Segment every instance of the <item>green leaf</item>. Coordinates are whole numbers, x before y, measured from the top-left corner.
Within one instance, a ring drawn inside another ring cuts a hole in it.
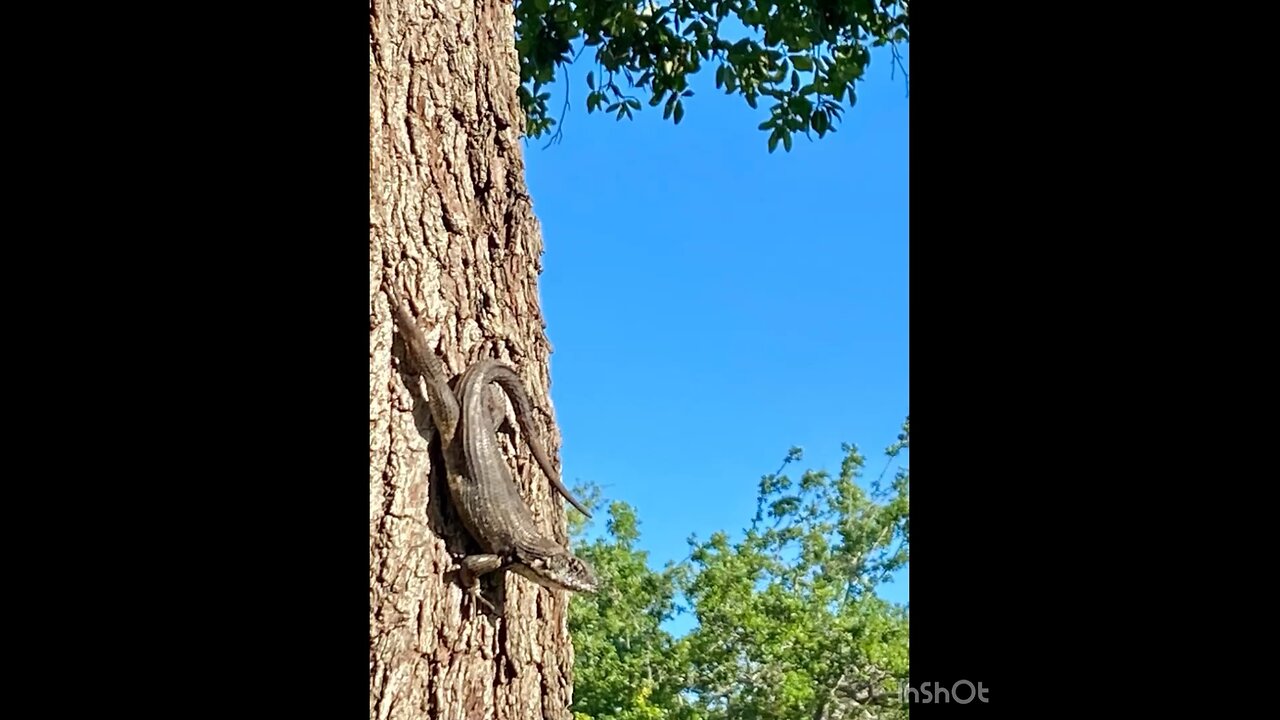
[[[596,67],[586,74],[589,91],[606,90],[600,99],[587,101],[589,113],[608,106],[630,117],[638,108],[607,78],[620,74],[632,88],[639,87],[656,94],[649,103],[655,107],[674,94],[682,99],[704,62],[715,65],[714,86],[728,94],[741,94],[754,110],[761,95],[786,105],[785,116],[797,122],[770,127],[798,127],[807,133],[815,130],[814,110],[792,103],[797,95],[842,103],[849,88],[847,108],[857,101],[849,85],[866,75],[872,47],[909,42],[909,10],[901,0],[811,0],[728,3],[659,4],[659,14],[639,14],[629,6],[562,3],[557,0],[524,0],[514,5],[520,76],[520,105],[529,128],[542,132],[554,125],[548,119],[550,94],[542,91],[562,76],[561,68],[574,60],[577,41],[594,48]],[[823,105],[826,132],[834,132],[838,111]],[[745,25],[757,39],[741,36],[734,30]],[[806,84],[796,82],[799,73],[813,73]]]
[[[741,717],[821,717],[835,697],[812,689],[826,687],[849,667],[873,667],[885,676],[869,691],[892,698],[909,675],[909,617],[905,609],[879,600],[873,592],[883,574],[909,564],[909,485],[904,467],[894,475],[903,479],[874,499],[858,485],[866,462],[854,446],[845,446],[846,457],[837,472],[806,470],[797,485],[785,476],[767,476],[760,484],[756,507],[772,509],[771,523],[758,518],[737,542],[718,529],[707,542],[691,538],[688,559],[656,573],[648,568],[643,551],[638,551],[639,522],[629,505],[611,503],[607,536],[585,543],[581,524],[572,524],[573,551],[594,565],[608,592],[571,598],[568,623],[575,651],[575,708],[581,720],[592,717],[620,720],[709,720],[716,715],[687,711],[725,704],[739,708]],[[700,620],[698,626],[677,640],[661,627],[673,614],[677,591]],[[743,682],[743,658],[751,659],[753,673],[769,682]],[[886,706],[879,718],[901,720],[907,716]],[[592,508],[599,504],[592,494],[574,489]],[[801,459],[794,448],[784,464]],[[781,135],[770,136],[772,153]]]
[[[828,118],[826,112],[822,108],[814,111],[811,120],[812,129],[819,134],[819,137],[824,137],[828,126]]]
[[[674,124],[678,125],[683,117],[684,113],[683,106],[682,102],[678,101],[675,106],[673,120],[674,118]]]

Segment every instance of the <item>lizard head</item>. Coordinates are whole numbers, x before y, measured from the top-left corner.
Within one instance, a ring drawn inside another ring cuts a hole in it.
[[[531,559],[521,566],[517,565],[513,569],[528,579],[543,586],[575,592],[586,593],[593,593],[597,590],[598,582],[593,569],[589,563],[569,553],[560,553]]]

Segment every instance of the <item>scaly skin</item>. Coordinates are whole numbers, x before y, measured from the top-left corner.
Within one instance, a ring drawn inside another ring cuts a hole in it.
[[[458,396],[461,402],[460,451],[471,478],[457,478],[457,486],[449,488],[464,523],[488,555],[468,557],[463,563],[473,575],[508,568],[545,587],[580,592],[595,592],[598,582],[590,565],[541,532],[519,491],[497,444],[493,429],[494,423],[486,406],[486,386],[495,382],[512,397],[522,429],[533,447],[535,442],[528,414],[529,401],[519,378],[512,369],[492,359],[481,359],[466,370],[458,386]],[[545,471],[550,462],[541,463]]]
[[[464,373],[456,394],[447,386],[443,364],[430,350],[423,334],[390,289],[385,289],[411,364],[427,383],[431,416],[442,443],[449,491],[462,522],[486,554],[466,556],[459,565],[471,595],[492,610],[493,606],[479,595],[478,576],[507,568],[547,588],[593,593],[598,585],[591,566],[540,532],[498,448],[494,431],[503,419],[500,408],[486,389],[494,382],[511,396],[518,422],[537,462],[559,493],[590,518],[584,507],[563,487],[533,429],[529,397],[514,370],[491,359],[480,360]]]

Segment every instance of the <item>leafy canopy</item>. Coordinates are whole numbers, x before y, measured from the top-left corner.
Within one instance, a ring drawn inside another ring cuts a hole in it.
[[[660,625],[675,613],[676,571],[672,566],[660,573],[648,569],[646,552],[635,549],[640,535],[634,510],[624,502],[610,504],[606,538],[576,545],[574,552],[591,561],[603,583],[598,593],[587,600],[571,601],[569,624],[575,652],[573,709],[575,720],[661,720],[674,717],[670,712],[683,704],[680,697],[685,661],[679,653],[678,641]]]
[[[548,114],[546,86],[554,82],[558,67],[572,63],[574,43],[595,48],[596,68],[586,75],[588,112],[602,110],[622,120],[640,109],[644,94],[650,106],[663,105],[663,115],[678,125],[685,112],[685,101],[693,95],[687,78],[703,69],[703,63],[714,64],[716,88],[741,95],[754,110],[762,97],[771,100],[770,115],[759,127],[770,132],[768,143],[771,153],[780,142],[789,152],[793,133],[834,133],[846,103],[851,108],[856,100],[855,84],[864,74],[871,60],[870,48],[909,43],[909,0],[519,0],[515,9],[517,44],[521,67],[520,99],[527,119],[526,135],[539,138],[557,124]]]
[[[603,585],[596,596],[573,596],[569,625],[575,648],[575,720],[713,720],[845,718],[905,718],[908,712],[900,694],[909,674],[907,608],[884,601],[874,590],[909,562],[909,472],[901,467],[888,482],[859,482],[866,462],[855,446],[847,446],[838,474],[809,470],[795,480],[778,472],[761,478],[757,515],[738,542],[719,531],[706,541],[690,540],[690,557],[656,572],[648,568],[646,553],[636,549],[639,532],[635,512],[623,502],[612,502],[606,536],[589,543],[579,540],[574,549],[595,564]],[[683,637],[674,637],[662,625],[681,611],[694,613],[698,625]],[[885,453],[894,459],[909,448],[909,417],[897,441]],[[782,468],[803,456],[793,448]]]

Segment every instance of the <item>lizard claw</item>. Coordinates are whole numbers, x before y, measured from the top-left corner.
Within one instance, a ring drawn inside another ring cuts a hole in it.
[[[497,613],[496,607],[489,601],[483,597],[479,577],[471,571],[467,564],[455,558],[454,563],[449,569],[450,572],[457,572],[460,582],[464,589],[464,593],[474,608],[478,604],[493,613]]]
[[[481,605],[493,614],[497,614],[497,609],[490,601],[483,597],[479,583],[475,582],[467,589],[466,594],[470,597],[473,607],[477,604]]]

